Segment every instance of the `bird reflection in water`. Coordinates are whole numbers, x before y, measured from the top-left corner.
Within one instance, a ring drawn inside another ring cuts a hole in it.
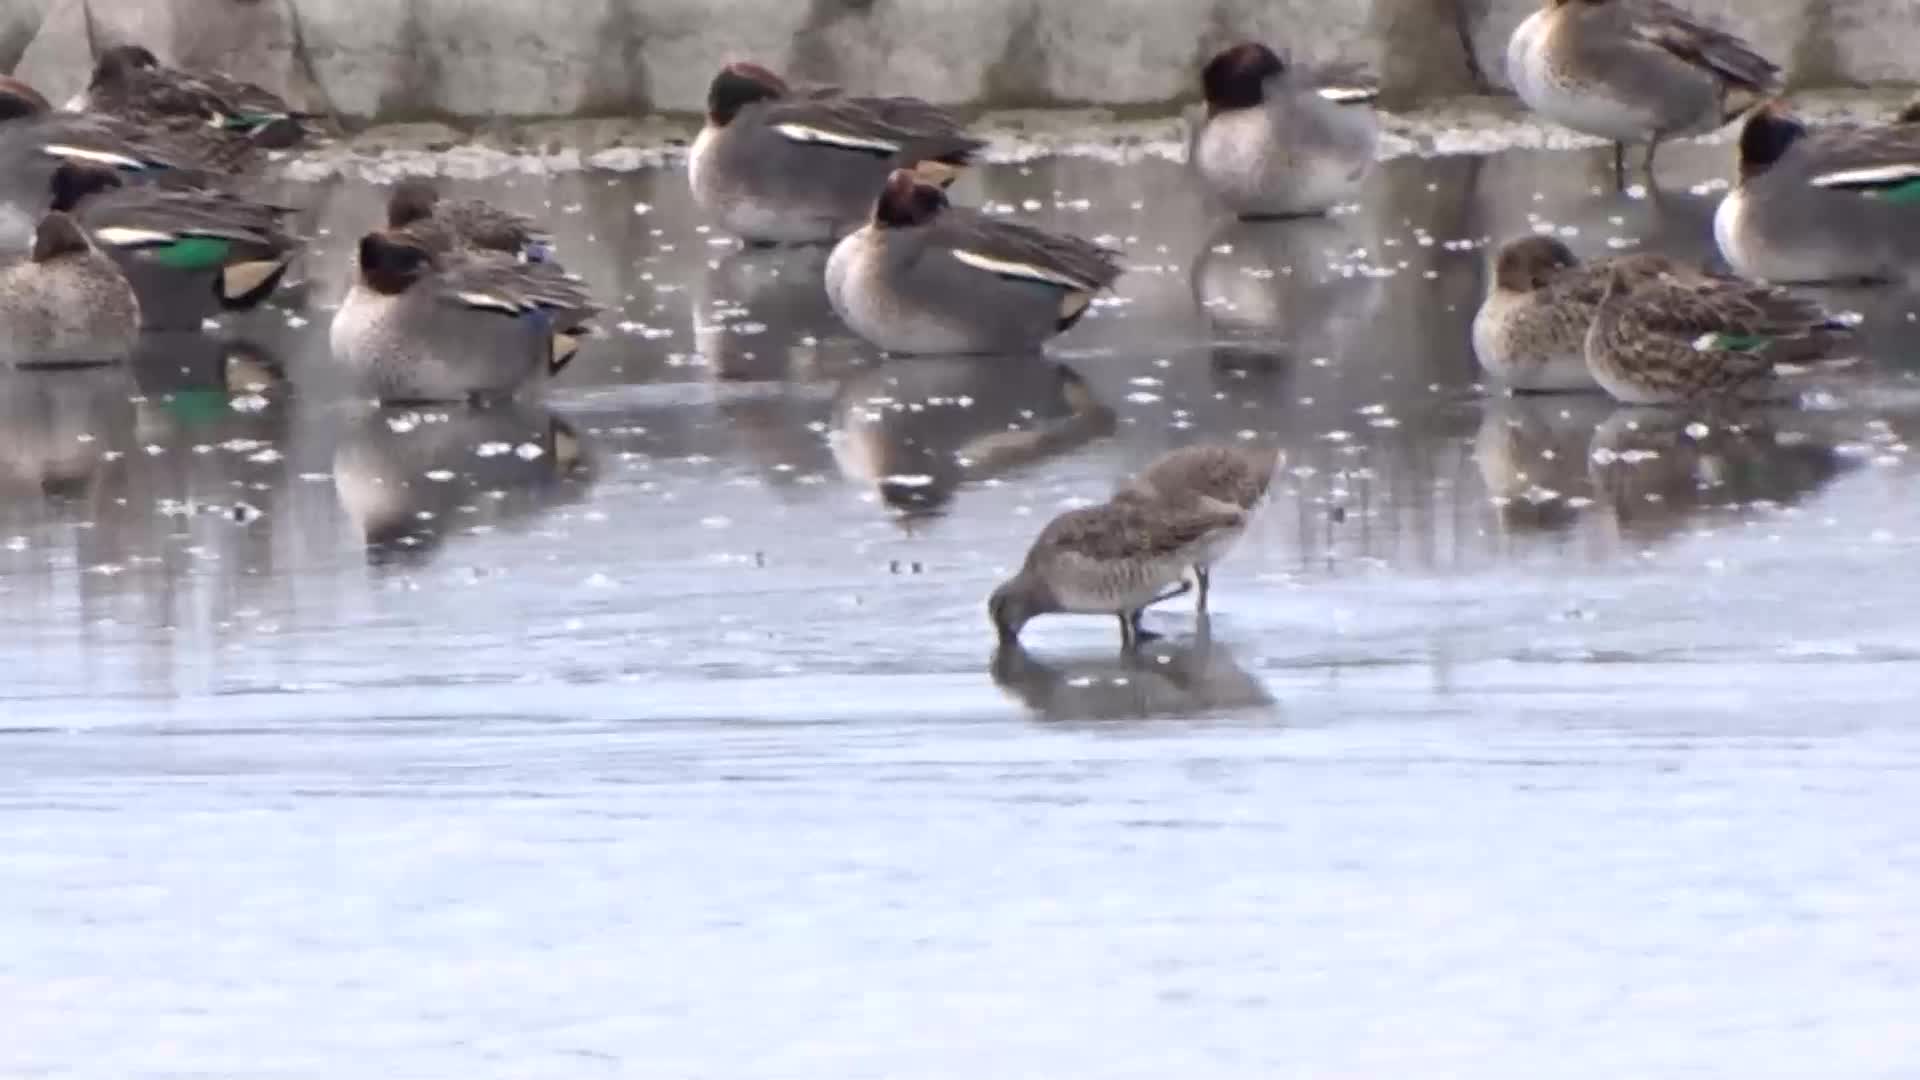
[[[1040,357],[992,356],[905,357],[886,361],[843,382],[835,396],[829,439],[836,462],[848,481],[875,491],[882,503],[908,521],[943,510],[962,484],[994,477],[1028,464],[1070,452],[1114,432],[1114,412],[1095,399],[1088,384],[1070,367]]]
[[[1489,497],[1497,508],[1502,527],[1512,534],[1554,534],[1566,532],[1594,502],[1586,457],[1595,427],[1615,409],[1612,400],[1598,393],[1506,395],[1486,400],[1475,442],[1474,458]]]
[[[48,499],[79,503],[87,501],[110,463],[124,461],[132,435],[136,387],[126,366],[112,366],[21,369],[0,366],[0,493],[7,501]],[[26,507],[29,517],[38,513],[36,508]]]
[[[1016,640],[1004,643],[993,654],[990,671],[995,684],[1040,719],[1057,722],[1142,720],[1163,717],[1198,717],[1250,710],[1271,710],[1276,703],[1262,681],[1238,665],[1229,648],[1213,639],[1209,618],[1201,616],[1196,634],[1187,640],[1161,639],[1104,659],[1081,658],[1059,662],[1039,659]]]
[[[1348,219],[1324,217],[1283,220],[1229,220],[1210,235],[1190,270],[1190,287],[1196,304],[1204,312],[1212,334],[1211,354],[1216,372],[1237,372],[1252,375],[1283,375],[1298,358],[1336,353],[1340,342],[1351,340],[1360,326],[1372,319],[1382,300],[1382,280],[1361,271],[1351,254],[1368,244]]]
[[[451,536],[476,533],[504,524],[525,522],[584,493],[594,477],[584,442],[564,420],[538,405],[515,403],[498,407],[445,409],[381,408],[358,419],[340,442],[334,457],[334,484],[341,504],[366,541],[369,561],[375,565],[416,564],[428,560]]]
[[[825,293],[824,270],[829,248],[822,246],[743,249],[712,260],[692,290],[694,340],[710,378],[732,381],[769,381],[813,378],[843,370],[862,349],[831,311]]]
[[[1662,540],[1683,531],[1702,527],[1713,514],[1735,515],[1764,507],[1790,506],[1805,500],[1851,468],[1851,459],[1837,450],[1838,434],[1826,429],[1832,420],[1824,414],[1782,409],[1750,408],[1703,411],[1653,408],[1620,408],[1594,431],[1587,457],[1592,486],[1600,502],[1611,512],[1622,535],[1641,543]]]

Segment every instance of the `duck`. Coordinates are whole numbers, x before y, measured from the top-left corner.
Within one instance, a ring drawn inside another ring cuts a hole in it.
[[[1716,131],[1777,92],[1781,83],[1781,69],[1734,35],[1702,24],[1663,0],[1542,0],[1540,7],[1517,27],[1507,47],[1507,73],[1518,95],[1534,112],[1575,131],[1613,142],[1615,177],[1624,187],[1627,143],[1647,143],[1643,168],[1650,177],[1661,141]]]
[[[1499,249],[1487,293],[1472,323],[1473,349],[1483,369],[1510,391],[1526,393],[1588,391],[1599,388],[1584,357],[1586,335],[1612,272],[1618,267],[1632,285],[1662,275],[1705,281],[1707,272],[1654,253],[1635,253],[1582,262],[1563,242],[1549,235],[1532,235],[1507,242]]]
[[[131,352],[138,338],[141,324],[140,304],[134,290],[114,260],[95,249],[77,220],[65,213],[54,210],[40,220],[29,259],[0,270],[0,327],[4,327],[8,346],[21,365],[103,362],[119,360]]]
[[[1236,510],[1248,516],[1266,499],[1279,458],[1278,449],[1204,444],[1168,450],[1126,483],[1116,497],[1154,500],[1188,510]],[[1203,614],[1208,610],[1211,570],[1243,537],[1245,517],[1240,527],[1221,529],[1195,548],[1192,568],[1197,589],[1196,611]]]
[[[1904,124],[1920,124],[1920,95],[1916,97],[1903,106],[1894,116],[1894,122]]]
[[[217,182],[214,177],[195,167],[189,155],[137,125],[113,117],[57,111],[30,83],[0,75],[0,205],[0,250],[24,252],[31,244],[33,231],[47,208],[52,171],[64,161],[98,164],[120,171],[130,179],[154,180],[187,186]]]
[[[383,403],[470,401],[484,403],[509,398],[545,375],[556,375],[569,363],[578,347],[578,335],[599,310],[584,286],[551,264],[518,262],[502,256],[436,254],[409,236],[375,231],[359,241],[355,279],[330,326],[330,345],[335,358],[368,386]]]
[[[258,202],[228,192],[128,183],[119,170],[100,164],[64,161],[55,168],[51,181],[51,208],[75,216],[97,246],[113,254],[141,297],[146,329],[197,329],[210,309],[243,310],[255,307],[273,294],[303,242],[283,226],[289,208]]]
[[[834,242],[863,223],[882,184],[893,170],[907,167],[941,188],[950,184],[987,144],[968,135],[950,113],[913,97],[849,97],[829,88],[796,93],[777,74],[755,63],[737,62],[726,65],[709,84],[706,121],[689,152],[688,179],[694,202],[725,230],[752,245],[821,243]]]
[[[215,72],[189,72],[162,64],[150,49],[130,42],[108,48],[99,54],[88,86],[73,104],[78,110],[109,115],[151,126],[173,137],[196,143],[206,163],[241,171],[256,165],[267,151],[292,149],[305,141],[311,133],[308,124],[314,115],[293,110],[283,98],[261,87]]]
[[[1629,405],[1668,405],[1707,401],[1774,401],[1791,395],[1791,376],[1851,362],[1840,354],[1854,336],[1848,326],[1830,316],[1815,300],[1774,286],[1726,278],[1685,281],[1666,275],[1636,282],[1629,269],[1616,263],[1609,271],[1607,282],[1585,340],[1586,360],[1597,383],[1616,400]]]
[[[1142,627],[1142,615],[1149,605],[1182,595],[1193,587],[1184,577],[1203,551],[1221,536],[1244,528],[1247,515],[1241,509],[1218,504],[1190,507],[1154,499],[1121,498],[1064,512],[1050,521],[1034,540],[1018,572],[996,587],[988,601],[989,616],[1003,646],[1017,641],[1024,626],[1035,616],[1052,613],[1103,614],[1118,617],[1123,648],[1130,650],[1159,636]]]
[[[1715,211],[1714,232],[1718,248],[1731,267],[1742,276],[1782,283],[1909,281],[1920,275],[1920,124],[1842,125],[1812,129],[1774,102],[1752,114],[1741,128],[1735,184]]]
[[[1188,162],[1212,195],[1242,219],[1319,215],[1354,196],[1373,168],[1379,130],[1372,106],[1378,91],[1367,79],[1333,80],[1307,75],[1261,43],[1243,42],[1221,51],[1204,66],[1201,78],[1206,114],[1189,139]]]
[[[1087,240],[949,205],[944,189],[903,168],[889,175],[867,225],[838,242],[825,269],[826,292],[835,313],[857,334],[885,352],[899,354],[1032,353],[1083,318],[1097,295],[1120,276],[1117,253]]]
[[[550,235],[529,218],[478,199],[443,200],[433,179],[413,175],[396,182],[387,204],[387,229],[405,231],[438,253],[464,249],[499,252],[529,262],[549,261],[555,252]]]

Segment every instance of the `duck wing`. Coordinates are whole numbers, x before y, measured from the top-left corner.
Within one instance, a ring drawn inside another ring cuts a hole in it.
[[[1074,235],[1058,233],[968,209],[946,209],[936,221],[938,244],[961,262],[977,270],[1012,279],[1036,282],[1074,291],[1092,293],[1111,285],[1120,275],[1119,253]]]
[[[562,332],[580,326],[601,310],[582,281],[552,263],[523,263],[501,255],[491,253],[445,259],[435,278],[436,294],[440,301],[475,310],[492,312],[516,318],[536,312],[544,312]]]
[[[1036,539],[1028,561],[1069,555],[1103,562],[1127,559],[1160,559],[1174,557],[1222,531],[1240,526],[1247,520],[1244,512],[1219,506],[1184,507],[1148,500],[1121,498],[1101,505],[1068,512],[1054,519]]]
[[[1725,82],[1754,94],[1769,94],[1780,86],[1781,69],[1756,52],[1740,38],[1696,21],[1664,0],[1635,0],[1631,13],[1633,31],[1640,37],[1692,64],[1712,72]]]
[[[1818,130],[1808,137],[1813,186],[1825,188],[1856,191],[1920,205],[1920,124],[1902,123],[1872,127],[1848,125]]]
[[[850,98],[833,94],[771,103],[766,112],[765,122],[772,130],[793,142],[821,145],[909,162],[939,159],[954,164],[967,164],[986,143],[966,134],[952,114],[914,98]]]

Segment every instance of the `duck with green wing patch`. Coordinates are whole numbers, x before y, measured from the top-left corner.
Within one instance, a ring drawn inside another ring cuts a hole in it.
[[[1752,115],[1741,130],[1736,183],[1715,212],[1715,236],[1722,254],[1737,272],[1753,278],[1782,282],[1912,281],[1920,276],[1920,123],[1900,123],[1872,126],[1844,124],[1813,128],[1775,104]]]
[[[150,50],[136,43],[107,47],[98,57],[89,85],[74,104],[79,109],[115,116],[151,127],[173,138],[194,140],[206,161],[231,169],[248,169],[262,162],[265,152],[296,147],[311,137],[313,115],[293,110],[284,99],[264,88],[215,72],[190,72],[162,64]]]
[[[197,329],[205,317],[221,310],[244,310],[257,306],[273,294],[303,242],[284,226],[292,210],[216,190],[173,188],[127,182],[120,172],[102,165],[65,162],[57,167],[51,180],[52,208],[73,214],[87,230],[96,245],[116,257],[141,297],[149,329]]]
[[[379,399],[388,403],[503,399],[565,368],[598,308],[582,284],[550,264],[519,262],[503,256],[437,255],[405,235],[375,232],[363,237],[359,246],[356,279],[332,323],[330,337],[333,354]]]
[[[1595,379],[1613,398],[1630,405],[1660,405],[1719,400],[1760,401],[1787,399],[1798,393],[1793,376],[1844,365],[1853,335],[1849,327],[1831,317],[1815,300],[1782,289],[1730,279],[1687,281],[1665,276],[1636,283],[1623,267],[1614,266],[1586,339],[1586,358]]]
[[[433,179],[415,176],[399,180],[388,198],[387,229],[405,232],[438,254],[462,250],[495,252],[533,263],[551,260],[554,242],[546,231],[524,215],[495,206],[481,199],[443,199]]]

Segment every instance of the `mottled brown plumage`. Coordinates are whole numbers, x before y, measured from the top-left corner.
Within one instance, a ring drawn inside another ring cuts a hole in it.
[[[1248,514],[1266,497],[1279,457],[1278,449],[1211,445],[1180,448],[1160,456],[1124,487],[1120,497],[1154,499],[1186,511],[1235,509]],[[1194,548],[1193,568],[1198,586],[1196,604],[1198,612],[1207,611],[1211,569],[1243,536],[1245,523],[1244,517],[1240,526],[1217,530]]]
[[[1664,277],[1635,285],[1616,267],[1586,340],[1587,360],[1598,383],[1616,399],[1629,404],[1667,404],[1710,399],[1768,400],[1782,395],[1776,378],[1780,364],[1796,365],[1833,358],[1852,335],[1846,327],[1832,320],[1816,301],[1779,288],[1728,279],[1685,281]]]
[[[545,261],[552,247],[547,233],[526,216],[477,199],[442,199],[433,180],[425,177],[407,177],[396,184],[388,202],[387,225],[390,230],[402,229],[430,250],[442,254],[465,248],[497,252],[532,261]]]
[[[990,616],[1003,640],[1016,639],[1023,625],[1035,615],[1057,612],[1118,615],[1124,644],[1130,648],[1145,635],[1138,621],[1146,606],[1185,591],[1184,571],[1194,563],[1197,550],[1220,533],[1243,527],[1247,515],[1239,509],[1220,506],[1185,508],[1154,499],[1118,498],[1104,504],[1065,512],[1048,524],[1033,543],[1019,573],[996,589],[989,603]]]

